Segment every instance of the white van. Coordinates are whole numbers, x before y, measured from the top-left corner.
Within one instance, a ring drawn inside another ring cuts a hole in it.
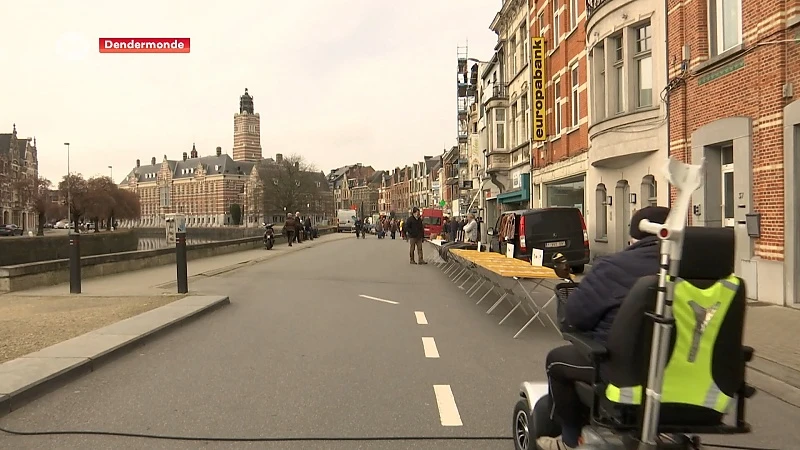
[[[345,209],[340,209],[337,211],[337,215],[338,225],[337,232],[354,232],[355,228],[356,212],[355,210]]]

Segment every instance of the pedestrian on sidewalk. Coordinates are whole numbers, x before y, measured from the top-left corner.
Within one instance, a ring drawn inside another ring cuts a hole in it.
[[[295,238],[296,228],[296,224],[295,217],[290,213],[288,213],[283,228],[283,232],[287,238],[289,247],[292,247],[292,244]]]
[[[299,211],[298,210],[295,214],[295,222],[296,226],[295,233],[295,239],[297,243],[302,243],[303,241],[302,237],[303,227],[303,222]]]
[[[393,240],[395,240],[396,234],[398,230],[399,226],[398,227],[398,223],[394,218],[392,219],[391,220],[390,226],[391,238]]]
[[[306,239],[314,240],[313,239],[314,237],[312,231],[312,222],[310,216],[306,216],[304,223],[304,228],[306,235]]]
[[[409,244],[409,255],[411,264],[428,264],[424,261],[423,252],[424,226],[420,214],[419,208],[413,207],[411,216],[406,220],[404,228]],[[415,261],[415,248],[419,262]]]

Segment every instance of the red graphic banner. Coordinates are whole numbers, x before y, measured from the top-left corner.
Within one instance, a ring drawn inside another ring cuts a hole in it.
[[[99,38],[99,49],[100,53],[190,53],[190,38]]]

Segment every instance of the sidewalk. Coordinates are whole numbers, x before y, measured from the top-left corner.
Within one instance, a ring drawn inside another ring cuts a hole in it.
[[[156,296],[166,294],[174,294],[176,290],[176,268],[174,264],[160,266],[131,272],[99,277],[95,277],[82,280],[82,296]],[[304,250],[328,242],[352,237],[352,235],[335,233],[321,236],[313,241],[305,241],[290,248],[286,244],[284,239],[279,239],[275,247],[268,251],[262,248],[188,261],[189,287],[191,291],[193,277],[204,276],[212,276],[232,270],[239,266],[268,260],[291,252]],[[4,295],[23,296],[57,296],[69,294],[69,283],[62,284],[4,294],[0,294],[0,302]]]
[[[797,332],[800,327],[800,310],[790,307],[785,307],[758,303],[754,303],[748,308],[745,335],[745,344],[755,348],[755,359],[750,366],[755,370],[778,379],[783,382],[800,389],[800,342]]]
[[[7,361],[128,318],[162,307],[184,298],[186,294],[176,294],[176,268],[174,264],[170,264],[137,271],[87,279],[82,281],[82,295],[69,295],[69,283],[28,290],[0,294],[0,363]],[[239,267],[279,257],[290,252],[303,251],[319,245],[353,236],[341,234],[330,234],[289,248],[284,240],[271,250],[257,249],[188,261],[190,294],[197,295],[192,289],[192,278],[213,276],[234,270]]]

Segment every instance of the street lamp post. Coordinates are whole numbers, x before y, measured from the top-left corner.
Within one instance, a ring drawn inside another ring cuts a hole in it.
[[[109,219],[110,223],[108,224],[107,225],[108,229],[114,230],[114,222],[113,213],[112,215]],[[113,166],[109,164],[108,168],[110,171],[110,178],[112,182],[112,183],[117,184],[114,182],[113,171]]]
[[[64,143],[67,149],[67,177],[66,181],[67,189],[67,197],[68,217],[68,221],[72,223],[71,190],[70,165],[70,145],[69,141]],[[77,232],[77,224],[74,224],[74,228]]]

